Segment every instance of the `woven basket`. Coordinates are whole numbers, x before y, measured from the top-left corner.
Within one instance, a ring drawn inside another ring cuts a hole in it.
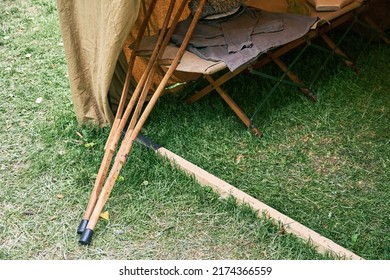
[[[217,14],[226,13],[235,9],[239,8],[242,2],[241,0],[207,0],[201,14],[201,18],[208,16]],[[194,14],[199,4],[199,0],[191,0],[189,3],[189,8],[191,12],[191,14]]]

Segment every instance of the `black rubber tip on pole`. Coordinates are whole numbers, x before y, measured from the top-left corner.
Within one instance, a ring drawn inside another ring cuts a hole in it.
[[[78,226],[77,232],[78,234],[82,234],[85,230],[88,224],[89,220],[85,219],[83,219],[80,223],[79,228]]]
[[[80,239],[79,242],[80,243],[83,245],[88,245],[92,242],[91,241],[93,234],[93,230],[86,228],[82,234]]]
[[[145,136],[144,136],[141,134],[139,134],[136,139],[139,142],[145,146],[154,150],[154,151],[158,151],[157,150],[162,147],[160,146],[156,143],[151,140]]]

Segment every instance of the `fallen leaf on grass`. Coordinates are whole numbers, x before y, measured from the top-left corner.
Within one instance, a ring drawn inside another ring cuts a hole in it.
[[[90,142],[83,145],[87,148],[90,148],[96,145],[96,143],[92,142]]]
[[[100,216],[101,218],[108,221],[109,219],[109,211],[106,211],[100,214]]]
[[[244,155],[241,154],[236,157],[236,162],[237,164],[241,162],[242,159],[244,159]]]
[[[82,134],[80,132],[76,131],[75,133],[82,139],[84,138]]]
[[[83,143],[83,141],[74,139],[72,139],[74,142],[80,145],[84,144]]]
[[[351,241],[353,245],[356,244],[357,240],[358,242],[359,234],[353,234],[351,237]]]
[[[146,186],[150,183],[149,182],[145,180],[146,181],[143,181],[142,185],[145,186]]]

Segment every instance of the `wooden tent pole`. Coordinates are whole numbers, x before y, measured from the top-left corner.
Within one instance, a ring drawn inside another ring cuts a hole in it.
[[[180,61],[185,51],[192,34],[198,21],[206,0],[201,0],[183,41],[170,67],[163,78],[148,104],[134,128],[134,130],[128,129],[122,144],[117,154],[112,168],[100,194],[97,202],[92,213],[87,226],[82,235],[79,241],[81,244],[86,245],[90,244],[92,238],[93,232],[99,218],[101,212],[113,188],[121,170],[130,152],[133,143],[160,96],[164,90],[166,85]],[[180,16],[188,1],[188,0],[182,2],[181,9],[177,12]],[[169,30],[167,38],[170,38],[174,30],[173,24],[170,30]]]
[[[162,43],[168,27],[169,17],[167,23],[165,21],[163,27],[161,30],[158,40],[146,69],[141,78],[134,92],[123,116],[117,117],[112,127],[105,146],[105,151],[94,185],[86,210],[77,230],[77,233],[81,234],[85,229],[88,223],[90,216],[92,213],[101,191],[103,185],[107,175],[108,170],[121,135],[123,129],[131,112],[148,77],[154,66],[158,54],[161,49],[165,49],[166,46],[162,47]],[[143,22],[141,29],[136,38],[140,41],[149,21],[157,0],[153,0],[150,6],[147,17],[147,22]],[[130,82],[131,73],[128,72],[126,78],[130,80],[126,84]],[[127,94],[128,88],[123,90],[123,93]],[[121,99],[121,102],[124,106],[125,99]],[[118,113],[122,116],[122,112],[118,112]],[[172,6],[171,12],[173,9],[173,4]]]
[[[132,72],[134,67],[136,55],[136,51],[139,47],[141,41],[149,22],[152,14],[154,10],[157,0],[153,0],[150,4],[145,17],[142,22],[137,34],[136,38],[134,42],[134,49],[131,53],[128,64],[125,80],[120,100],[114,121],[110,131],[110,133],[106,143],[105,150],[107,147],[108,143],[110,143],[111,139],[115,134],[117,128],[121,120],[125,106],[126,101],[129,88],[131,82]]]

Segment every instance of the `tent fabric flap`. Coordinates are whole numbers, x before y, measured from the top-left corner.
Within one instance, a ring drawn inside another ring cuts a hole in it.
[[[57,0],[57,5],[60,23],[60,27],[63,40],[68,69],[69,80],[72,99],[78,121],[84,123],[91,121],[103,126],[112,122],[113,114],[110,108],[107,94],[109,90],[117,61],[125,41],[138,16],[141,0],[89,0],[77,1]]]

